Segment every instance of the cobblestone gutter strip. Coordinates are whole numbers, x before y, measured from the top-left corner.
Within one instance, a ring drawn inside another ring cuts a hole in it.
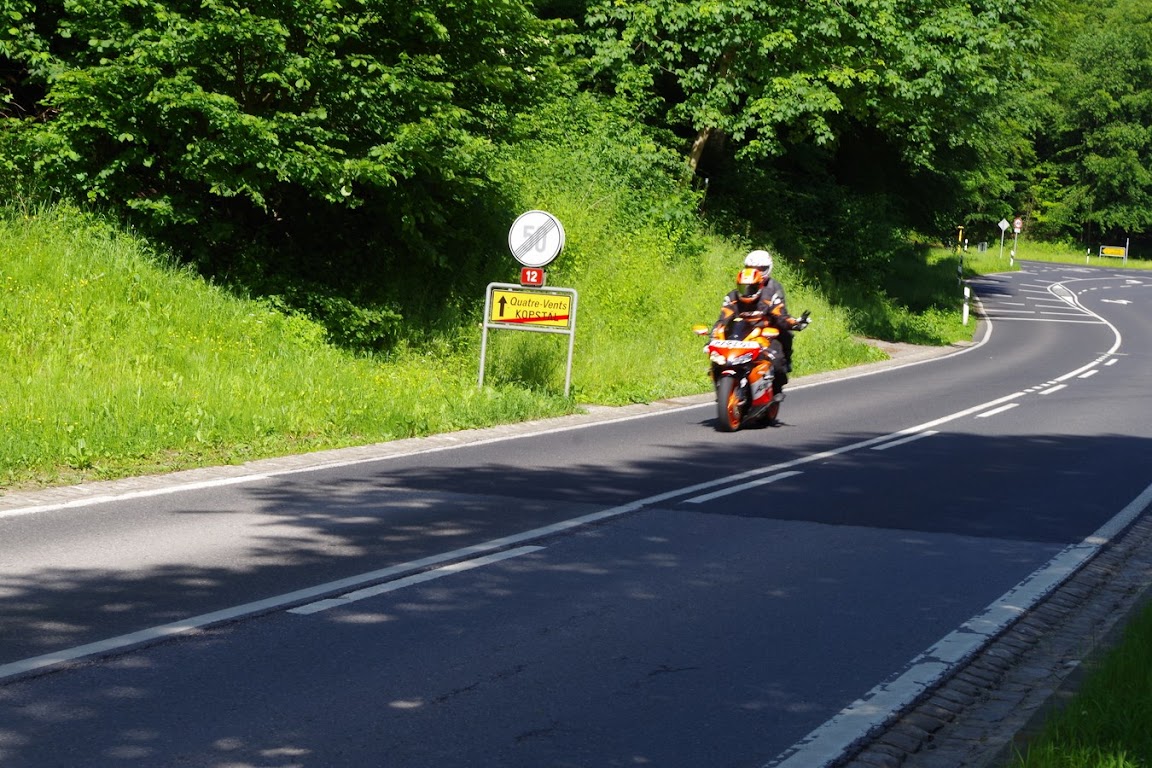
[[[1070,697],[1082,675],[1083,662],[1111,648],[1118,640],[1127,618],[1152,598],[1152,522],[1145,511],[1127,531],[953,675],[837,764],[846,768],[1002,768],[1042,726],[1045,715]]]

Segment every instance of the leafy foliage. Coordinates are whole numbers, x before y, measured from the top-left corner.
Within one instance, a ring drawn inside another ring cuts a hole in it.
[[[1137,0],[1018,0],[431,0],[414,5],[392,0],[125,0],[2,0],[0,31],[0,190],[13,195],[79,198],[128,216],[217,280],[323,322],[330,339],[364,352],[392,351],[417,326],[446,332],[476,312],[471,300],[486,280],[509,279],[503,241],[509,221],[525,207],[555,206],[583,237],[571,240],[560,277],[587,280],[621,246],[658,254],[659,269],[676,268],[698,256],[707,226],[785,255],[809,282],[823,281],[835,295],[886,291],[909,253],[910,232],[946,241],[961,223],[977,238],[1032,200],[1028,226],[1061,237],[1088,225],[1096,231],[1145,229],[1152,200],[1149,176],[1148,10]],[[620,289],[603,306],[631,306],[632,289]],[[1051,54],[1041,57],[1035,44],[1043,24]]]
[[[874,125],[884,136],[898,137],[903,155],[917,166],[934,167],[939,151],[967,144],[974,130],[968,117],[973,107],[1019,75],[1023,50],[1031,35],[1030,3],[885,0],[820,1],[736,0],[721,3],[710,0],[603,0],[590,11],[597,65],[615,88],[652,118],[688,128],[692,134],[717,130],[739,145],[738,153],[748,159],[777,155],[796,143],[831,144],[860,124]]]
[[[546,88],[552,71],[550,25],[537,20],[524,4],[507,0],[435,1],[413,6],[394,0],[303,0],[293,3],[228,0],[110,0],[29,2],[18,0],[7,14],[16,23],[4,33],[0,54],[23,65],[46,89],[33,136],[38,171],[63,191],[76,191],[93,201],[126,206],[141,222],[182,232],[191,229],[210,244],[235,244],[258,232],[286,243],[314,243],[317,224],[339,232],[342,224],[376,221],[375,236],[438,259],[436,232],[445,228],[453,209],[484,189],[493,140],[505,133],[515,114]],[[344,212],[359,207],[369,214],[348,220]]]
[[[876,286],[900,246],[901,232],[912,228],[940,235],[951,230],[967,205],[964,187],[971,169],[983,167],[979,155],[995,143],[974,116],[1006,89],[1023,78],[1036,31],[1030,3],[887,0],[850,0],[844,2],[664,0],[604,1],[595,4],[589,17],[599,79],[652,123],[670,125],[690,146],[689,163],[707,178],[720,207],[753,224],[773,244],[807,263],[810,273]]]
[[[1115,0],[1104,5],[1067,3],[1055,20],[1076,22],[1055,28],[1052,53],[1044,62],[1048,120],[1038,124],[1035,143],[1042,161],[1030,180],[1034,212],[1042,232],[1054,237],[1079,234],[1090,243],[1094,237],[1146,232],[1152,229],[1152,91],[1146,85],[1152,81],[1152,9],[1137,0]]]

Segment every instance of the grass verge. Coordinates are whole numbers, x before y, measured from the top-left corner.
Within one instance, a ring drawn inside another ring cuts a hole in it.
[[[1120,643],[1089,670],[1082,686],[1063,708],[1047,719],[1040,734],[1011,763],[1011,768],[1146,768],[1152,765],[1152,617],[1152,604],[1135,615],[1125,629]]]
[[[623,404],[707,391],[706,365],[690,325],[714,320],[746,247],[718,236],[700,235],[695,258],[653,259],[665,243],[660,234],[637,226],[627,237],[609,237],[600,220],[572,216],[569,236],[578,243],[607,251],[602,259],[585,253],[580,270],[565,281],[581,290],[572,397],[562,397],[566,338],[554,335],[495,331],[490,334],[485,388],[477,388],[480,333],[477,317],[462,318],[452,333],[413,333],[390,354],[357,355],[331,345],[317,322],[238,297],[177,266],[142,239],[66,205],[25,209],[0,207],[0,453],[0,486],[15,489],[162,472],[543,418],[578,411],[582,403]],[[884,353],[858,340],[870,317],[880,339],[907,341],[911,322],[885,322],[884,316],[913,317],[891,300],[845,305],[802,283],[782,259],[776,271],[788,289],[791,310],[811,309],[816,320],[796,341],[796,369],[802,375],[881,359]],[[973,332],[959,325],[959,303],[924,339],[943,344]]]
[[[445,340],[387,359],[354,356],[326,344],[324,330],[304,317],[283,315],[260,303],[241,300],[168,263],[139,240],[74,210],[54,208],[0,218],[0,359],[0,481],[5,486],[44,485],[162,471],[400,438],[572,412],[574,403],[556,395],[506,385],[477,389],[475,359]]]

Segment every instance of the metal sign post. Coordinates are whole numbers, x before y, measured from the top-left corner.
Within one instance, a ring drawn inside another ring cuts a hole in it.
[[[963,248],[964,240],[963,235],[964,227],[959,225],[958,230],[957,243],[956,248],[959,259],[957,267],[957,275],[958,285],[962,285],[964,277],[964,252]]]
[[[480,358],[480,366],[478,386],[482,387],[484,382],[488,329],[501,329],[567,334],[569,338],[564,393],[567,398],[570,390],[578,293],[575,289],[560,288],[530,289],[516,284],[492,283],[487,286]]]
[[[521,284],[493,283],[487,285],[480,357],[479,386],[483,388],[489,328],[567,334],[569,338],[564,393],[566,398],[570,391],[578,294],[576,290],[567,288],[544,288],[546,277],[543,269],[559,255],[565,245],[565,233],[560,221],[546,211],[532,210],[520,215],[511,226],[508,236],[508,246],[513,256],[522,266],[520,274]]]
[[[1022,218],[1016,217],[1013,223],[1014,238],[1014,242],[1010,258],[1010,266],[1014,264],[1015,256],[1017,255],[1018,241],[1018,237],[1022,230],[1023,224]]]

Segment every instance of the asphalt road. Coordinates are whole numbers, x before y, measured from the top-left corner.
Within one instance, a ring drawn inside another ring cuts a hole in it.
[[[860,375],[799,377],[781,411],[782,426],[721,435],[710,427],[715,408],[708,401],[412,443],[416,452],[388,450],[278,469],[273,465],[228,470],[187,487],[180,478],[112,488],[98,497],[7,499],[0,512],[0,766],[815,766],[833,763],[848,745],[907,705],[1098,551],[1152,500],[1147,399],[1152,362],[1152,278],[1114,269],[1034,265],[973,284],[988,319],[978,344],[945,357]]]

